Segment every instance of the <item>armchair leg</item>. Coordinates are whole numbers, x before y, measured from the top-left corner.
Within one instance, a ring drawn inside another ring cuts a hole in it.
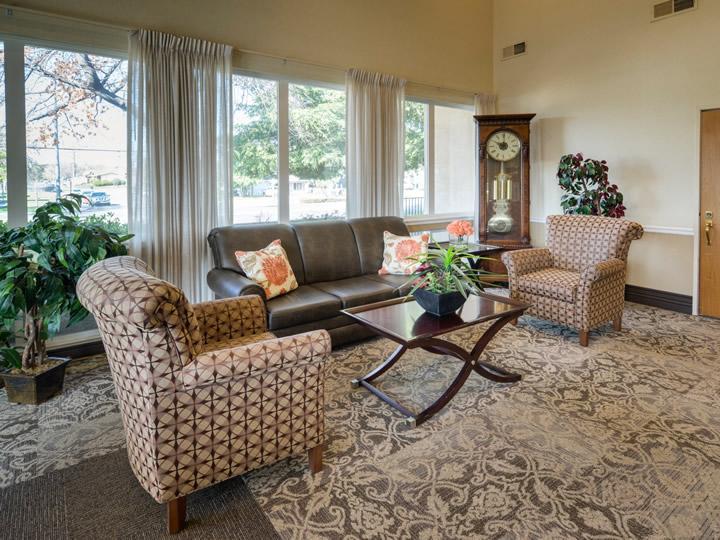
[[[517,317],[510,321],[510,322],[512,325],[517,326],[519,321],[519,317]]]
[[[579,335],[579,344],[584,347],[587,347],[589,342],[589,331],[584,330],[580,330]]]
[[[309,468],[313,475],[321,471],[323,467],[322,459],[323,455],[323,445],[319,445],[315,447],[308,450]]]
[[[184,528],[186,517],[186,496],[182,496],[167,503],[167,520],[168,532],[171,534],[175,534],[179,532]]]
[[[613,319],[613,327],[615,331],[621,331],[622,329],[622,315],[620,315]]]

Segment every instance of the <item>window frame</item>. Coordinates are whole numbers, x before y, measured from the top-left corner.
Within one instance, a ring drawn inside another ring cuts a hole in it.
[[[278,223],[290,223],[290,170],[289,159],[290,155],[289,134],[289,88],[290,84],[313,86],[346,92],[344,85],[301,78],[282,76],[274,76],[240,68],[233,68],[233,76],[251,77],[277,82],[278,126]],[[234,215],[234,196],[231,205],[231,215]],[[345,203],[347,216],[347,194]]]
[[[435,213],[435,188],[436,184],[435,171],[435,107],[439,106],[473,112],[473,106],[456,103],[435,101],[406,96],[406,101],[423,104],[425,108],[425,166],[424,170],[425,178],[425,199],[424,203],[425,213],[421,215],[409,216],[403,216],[404,221],[414,229],[426,225],[442,225],[456,219],[463,219],[474,220],[474,215],[461,212]],[[478,187],[474,182],[475,191]]]
[[[53,49],[81,54],[85,53],[128,61],[128,54],[113,49],[77,43],[59,42],[43,39],[37,39],[0,34],[0,39],[3,43],[4,54],[6,137],[8,226],[15,227],[26,225],[29,221],[27,199],[28,189],[27,162],[27,149],[25,67],[25,47],[33,47]]]

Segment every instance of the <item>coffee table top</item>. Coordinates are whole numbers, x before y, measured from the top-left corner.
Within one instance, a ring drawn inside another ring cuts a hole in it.
[[[530,306],[516,300],[484,293],[477,295],[471,295],[463,306],[454,314],[443,317],[437,317],[427,313],[412,299],[403,297],[342,310],[347,315],[383,336],[410,347],[423,340],[476,324],[496,319],[511,314],[521,315]]]

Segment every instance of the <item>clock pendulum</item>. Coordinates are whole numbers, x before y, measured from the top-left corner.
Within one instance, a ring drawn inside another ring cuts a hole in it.
[[[493,210],[494,214],[488,221],[488,229],[493,232],[500,234],[509,233],[512,229],[514,221],[510,213],[510,202],[512,198],[512,177],[504,171],[504,161],[500,161],[500,172],[495,176],[493,184]]]

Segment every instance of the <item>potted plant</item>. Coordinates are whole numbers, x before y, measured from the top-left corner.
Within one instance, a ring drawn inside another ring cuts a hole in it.
[[[48,357],[46,347],[48,337],[58,332],[64,320],[69,324],[82,320],[87,314],[75,295],[76,282],[84,270],[94,263],[107,257],[126,254],[127,250],[124,244],[131,236],[108,232],[103,226],[84,221],[79,215],[83,196],[72,194],[55,201],[50,202],[38,208],[29,224],[0,233],[0,354],[0,358],[6,369],[0,375],[4,380],[10,402],[39,404],[61,391],[67,359]]]
[[[469,253],[466,246],[450,245],[445,249],[436,243],[434,247],[429,247],[427,253],[422,253],[412,258],[419,263],[418,267],[411,275],[408,283],[413,285],[408,296],[413,296],[417,303],[429,313],[436,316],[445,316],[453,313],[465,303],[469,295],[485,289],[480,277],[487,273],[475,268],[473,263],[482,257]]]
[[[565,214],[597,215],[612,217],[624,217],[626,208],[623,204],[624,198],[617,185],[609,183],[607,162],[584,158],[582,154],[569,154],[562,156],[558,168],[557,176],[560,186],[565,192],[561,199],[561,205]]]

